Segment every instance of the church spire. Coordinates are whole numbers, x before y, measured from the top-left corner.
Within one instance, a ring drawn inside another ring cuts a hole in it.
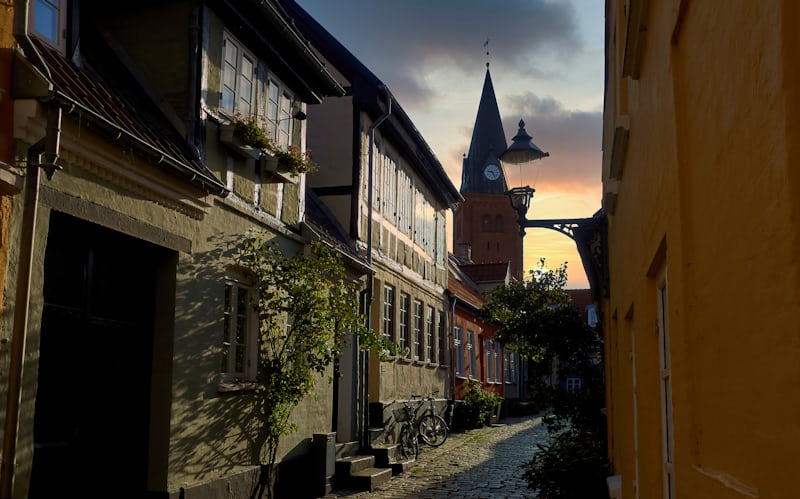
[[[469,152],[463,160],[462,183],[460,190],[463,193],[480,193],[501,194],[507,191],[506,180],[500,167],[499,156],[507,149],[507,144],[493,86],[489,68],[487,48],[487,66],[484,84],[473,131]],[[488,38],[484,46],[488,47]]]

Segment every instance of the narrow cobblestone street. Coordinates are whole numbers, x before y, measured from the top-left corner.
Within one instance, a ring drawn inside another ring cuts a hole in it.
[[[437,499],[442,497],[496,499],[512,499],[534,498],[534,491],[528,488],[526,482],[522,477],[522,465],[530,461],[537,444],[547,441],[547,433],[539,415],[514,418],[506,418],[497,425],[449,435],[448,439],[440,448],[431,448],[421,444],[419,457],[411,469],[393,478],[374,492],[357,492],[342,490],[335,490],[324,498],[360,498],[397,499],[404,498]]]

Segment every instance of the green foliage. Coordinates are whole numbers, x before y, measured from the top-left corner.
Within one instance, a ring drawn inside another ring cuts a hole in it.
[[[468,381],[466,387],[466,392],[462,403],[459,407],[459,419],[463,427],[467,429],[478,428],[489,424],[491,415],[494,408],[502,402],[503,398],[498,394],[483,389],[482,384],[478,381]]]
[[[364,316],[358,312],[358,291],[354,282],[348,279],[340,254],[320,243],[312,243],[309,255],[299,254],[289,257],[283,254],[277,246],[267,243],[262,235],[252,234],[244,240],[240,258],[241,265],[252,272],[258,291],[257,301],[253,304],[258,315],[259,327],[259,385],[257,390],[263,422],[263,435],[268,460],[267,475],[271,473],[276,457],[280,437],[297,430],[290,420],[291,410],[313,390],[318,377],[333,373],[329,368],[341,354],[342,341],[347,333],[358,336],[361,347],[383,349],[383,337],[366,327]]]
[[[606,498],[605,478],[608,474],[606,424],[602,409],[605,404],[601,335],[587,325],[564,289],[567,277],[565,264],[555,270],[545,270],[541,259],[539,268],[531,272],[530,279],[493,290],[487,294],[487,303],[480,314],[482,319],[500,325],[495,338],[528,360],[530,369],[529,376],[536,397],[535,404],[550,408],[550,413],[543,419],[552,438],[549,445],[540,445],[532,461],[525,466],[525,477],[532,488],[537,488],[542,498]],[[552,373],[560,379],[572,376],[582,379],[581,389],[569,392],[564,387],[545,383]]]
[[[311,159],[310,150],[303,151],[296,145],[292,145],[285,148],[282,148],[275,144],[267,135],[262,125],[256,117],[251,117],[245,118],[238,116],[234,121],[234,135],[239,138],[246,144],[256,148],[264,150],[276,156],[281,163],[285,166],[287,170],[295,175],[316,171],[317,166]]]
[[[242,140],[246,144],[259,149],[269,150],[272,146],[272,143],[266,134],[259,122],[254,116],[247,118],[234,119],[234,135]]]
[[[608,499],[606,479],[609,473],[609,462],[605,455],[605,447],[597,445],[583,433],[568,429],[552,436],[547,444],[537,444],[538,449],[531,461],[523,466],[523,475],[530,487],[536,489],[539,497],[543,499]]]

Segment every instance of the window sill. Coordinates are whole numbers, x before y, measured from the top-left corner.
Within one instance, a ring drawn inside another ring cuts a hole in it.
[[[219,383],[217,389],[218,393],[228,393],[237,392],[252,391],[257,388],[257,382],[253,381],[246,380],[238,381],[234,380],[232,381],[224,381]]]

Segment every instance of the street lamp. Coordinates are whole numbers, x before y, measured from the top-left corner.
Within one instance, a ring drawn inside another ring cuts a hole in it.
[[[601,296],[605,296],[608,292],[606,218],[600,209],[592,218],[566,219],[550,219],[528,220],[526,216],[535,191],[532,187],[526,185],[510,188],[506,192],[512,207],[517,214],[517,222],[520,228],[520,236],[524,237],[526,228],[546,228],[560,232],[574,240],[590,285],[592,293],[596,300]],[[525,122],[520,119],[518,131],[511,144],[500,156],[507,182],[510,177],[507,170],[509,164],[523,164],[547,157],[549,153],[543,151],[533,143],[532,138],[525,130]]]
[[[513,137],[511,145],[499,156],[506,176],[506,181],[510,179],[509,164],[522,164],[549,157],[549,153],[543,151],[533,143],[532,138],[525,129],[525,121],[519,120],[517,134]],[[520,228],[520,236],[524,236],[527,223],[526,215],[535,191],[532,187],[526,185],[510,188],[506,193],[518,217],[517,222]]]

